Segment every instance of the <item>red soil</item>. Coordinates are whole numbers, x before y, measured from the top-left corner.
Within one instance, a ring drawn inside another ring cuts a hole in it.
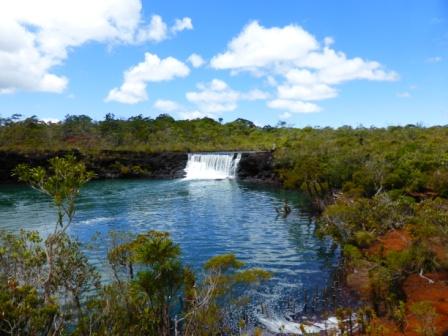
[[[416,331],[419,325],[417,318],[411,311],[411,307],[414,303],[424,301],[429,302],[436,311],[437,315],[435,322],[435,326],[437,330],[437,335],[443,335],[448,332],[448,272],[433,273],[424,275],[435,282],[431,283],[417,274],[413,274],[406,279],[403,288],[406,295],[406,312],[407,326],[405,332],[401,333],[391,321],[385,320],[381,320],[381,324],[388,330],[385,335],[392,336],[398,336],[402,335],[417,336],[419,335]],[[366,254],[375,255],[382,253],[386,255],[392,251],[401,251],[411,246],[412,242],[412,237],[408,230],[394,230],[384,235],[365,252]],[[446,247],[440,241],[433,241],[430,248],[436,254],[438,261],[447,261]]]
[[[435,308],[437,315],[434,325],[437,331],[436,335],[443,335],[448,332],[448,272],[436,273],[425,274],[425,276],[433,280],[434,284],[416,274],[409,276],[404,285],[404,290],[407,296],[406,307],[407,315],[406,313],[407,325],[404,333],[402,333],[389,321],[383,320],[382,325],[387,328],[388,332],[384,335],[391,336],[398,336],[402,335],[413,336],[419,336],[416,330],[419,326],[419,322],[416,317],[411,311],[411,307],[414,303],[424,301],[428,302]]]
[[[378,254],[383,250],[385,254],[392,251],[398,252],[404,250],[411,246],[412,240],[410,233],[406,230],[402,229],[400,230],[394,230],[389,232],[383,236],[377,239],[379,240],[373,244],[369,249],[367,249],[366,253],[371,255]]]

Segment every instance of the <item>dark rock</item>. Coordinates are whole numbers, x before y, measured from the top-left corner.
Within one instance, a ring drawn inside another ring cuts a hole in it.
[[[48,166],[48,160],[53,157],[58,156],[63,156],[69,153],[74,154],[77,158],[85,163],[88,169],[93,171],[98,179],[119,178],[131,178],[140,177],[158,179],[168,179],[181,178],[185,176],[184,169],[189,156],[185,153],[173,152],[155,153],[116,151],[103,151],[93,154],[84,154],[77,151],[44,152],[28,153],[20,153],[5,151],[0,151],[0,182],[16,182],[16,180],[11,174],[12,170],[19,164],[24,163],[34,166]]]
[[[70,151],[23,153],[12,152],[8,151],[0,151],[0,183],[18,181],[10,175],[12,171],[19,163],[25,163],[34,166],[48,166],[48,160],[53,157],[58,156],[62,157],[69,153],[73,154],[80,160],[84,162],[89,170],[94,171],[97,179],[124,178],[135,178],[170,179],[181,178],[185,176],[184,170],[188,159],[188,154],[180,152],[149,153],[143,152],[121,151],[103,151],[85,154],[75,150]],[[273,156],[272,152],[244,152],[242,156],[237,173],[238,178],[243,181],[271,184],[280,184],[275,171]]]
[[[281,184],[275,171],[275,167],[274,160],[272,152],[247,152],[243,153],[238,167],[237,175],[240,180],[244,181],[277,185]]]

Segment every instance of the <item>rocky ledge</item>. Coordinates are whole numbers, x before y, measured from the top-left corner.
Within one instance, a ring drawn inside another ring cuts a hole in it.
[[[88,169],[94,171],[97,179],[118,178],[133,178],[138,177],[160,179],[169,179],[180,178],[184,176],[184,169],[189,156],[185,153],[175,152],[153,153],[118,151],[104,151],[86,154],[76,151],[65,152],[65,151],[51,152],[21,153],[0,151],[0,182],[15,182],[15,178],[11,176],[11,172],[17,164],[25,163],[34,166],[47,166],[50,158],[57,156],[64,156],[69,153],[74,154],[77,158],[85,163]]]
[[[74,154],[77,158],[85,163],[88,169],[94,171],[97,179],[122,178],[137,178],[170,179],[181,178],[185,176],[184,170],[188,159],[188,154],[184,152],[172,152],[154,153],[123,151],[102,151],[94,153],[82,153],[76,150],[68,152],[67,151],[47,152],[22,153],[7,151],[0,151],[0,183],[16,182],[16,180],[11,174],[12,170],[19,164],[24,163],[34,166],[47,166],[50,158],[57,156],[64,156],[69,153]],[[244,181],[262,183],[277,184],[278,180],[275,173],[274,166],[273,157],[271,152],[243,152],[237,173],[239,179]]]
[[[273,152],[248,152],[242,154],[241,160],[238,167],[237,173],[238,179],[245,181],[258,183],[271,184],[276,185],[280,183],[277,175],[275,169],[275,165],[273,156]]]

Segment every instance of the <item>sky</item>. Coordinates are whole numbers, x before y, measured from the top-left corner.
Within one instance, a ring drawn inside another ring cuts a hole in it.
[[[294,127],[315,126],[383,126],[414,124],[428,125],[448,125],[448,0],[372,0],[368,1],[344,0],[263,0],[227,1],[181,0],[0,0],[0,117],[7,117],[17,113],[27,117],[34,115],[45,121],[63,120],[66,115],[84,114],[101,121],[108,112],[125,119],[138,114],[153,118],[165,112],[177,119],[192,119],[206,116],[227,122],[239,118],[252,120],[258,125],[275,125],[281,120]]]

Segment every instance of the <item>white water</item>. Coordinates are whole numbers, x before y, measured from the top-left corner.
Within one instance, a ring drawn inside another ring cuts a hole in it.
[[[258,321],[262,324],[271,332],[275,334],[283,334],[306,335],[319,335],[323,332],[337,332],[339,329],[339,320],[335,317],[330,317],[325,320],[317,322],[307,322],[301,323],[289,321],[285,319],[279,318],[267,318],[262,316],[258,316]],[[356,321],[356,315],[352,315],[352,321]],[[353,326],[353,331],[356,331],[358,329],[356,325]],[[344,324],[348,325],[348,320],[344,320]]]
[[[188,161],[185,169],[186,175],[186,179],[190,180],[199,179],[231,179],[235,178],[239,162],[241,158],[241,153],[193,153],[188,155]]]

